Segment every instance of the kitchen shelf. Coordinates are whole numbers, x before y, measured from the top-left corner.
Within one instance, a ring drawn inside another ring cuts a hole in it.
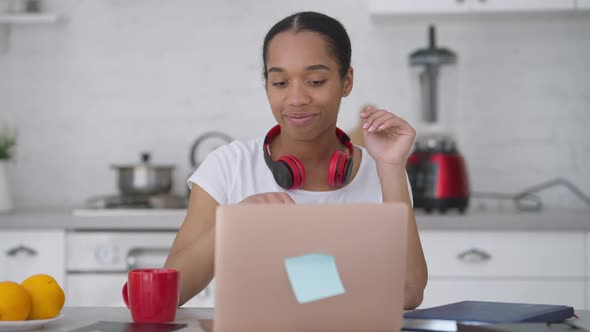
[[[369,0],[369,13],[374,16],[394,16],[398,17],[402,16],[415,17],[421,15],[431,17],[441,17],[450,15],[461,16],[469,16],[483,14],[551,14],[566,13],[583,12],[590,8],[590,0],[424,0],[420,1],[406,0]]]
[[[60,18],[59,14],[51,13],[28,14],[12,13],[0,13],[0,24],[52,24],[57,22]]]
[[[55,24],[63,19],[62,15],[54,13],[34,13],[0,12],[0,53],[5,53],[9,48],[12,27],[17,26],[31,25],[48,24]]]

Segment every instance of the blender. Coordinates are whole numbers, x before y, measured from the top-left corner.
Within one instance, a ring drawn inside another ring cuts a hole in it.
[[[457,144],[451,129],[455,126],[456,121],[454,117],[456,96],[456,74],[457,54],[450,49],[438,47],[436,43],[436,31],[434,26],[429,26],[428,33],[429,45],[425,48],[418,49],[410,54],[409,61],[416,94],[415,102],[420,116],[415,126],[418,133],[413,151],[408,159],[407,166],[408,175],[410,180],[415,209],[422,209],[429,213],[433,211],[444,213],[450,209],[457,209],[463,214],[467,208],[469,200],[469,184],[465,160],[458,151]]]

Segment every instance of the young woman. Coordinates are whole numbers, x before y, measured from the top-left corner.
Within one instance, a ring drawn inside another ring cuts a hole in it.
[[[349,95],[353,86],[353,70],[350,65],[351,47],[347,32],[339,22],[328,16],[313,12],[301,12],[285,18],[273,26],[264,38],[263,55],[265,90],[277,125],[264,136],[247,141],[236,141],[212,151],[188,181],[192,189],[187,215],[172,246],[165,267],[178,269],[181,274],[180,304],[184,303],[204,289],[213,277],[215,208],[220,204],[269,203],[375,203],[399,201],[411,204],[406,172],[406,160],[415,137],[415,131],[406,121],[390,112],[367,106],[360,115],[363,125],[364,148],[354,146],[348,142],[348,137],[336,127],[341,99]],[[407,266],[404,305],[406,309],[416,308],[421,302],[427,279],[427,269],[413,213],[411,213],[408,236]]]

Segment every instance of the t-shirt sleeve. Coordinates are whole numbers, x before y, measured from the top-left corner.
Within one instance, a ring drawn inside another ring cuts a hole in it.
[[[231,162],[231,148],[226,144],[225,146],[220,147],[209,153],[205,159],[187,181],[187,185],[192,189],[192,185],[193,183],[199,186],[215,199],[220,205],[226,205],[228,200],[228,194],[231,187],[232,175],[230,166]]]

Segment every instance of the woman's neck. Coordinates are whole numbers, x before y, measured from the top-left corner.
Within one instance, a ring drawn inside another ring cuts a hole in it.
[[[292,140],[283,134],[280,134],[271,144],[271,151],[273,159],[275,160],[281,156],[288,154],[293,155],[303,163],[306,168],[328,163],[336,150],[345,150],[345,146],[341,143],[336,135],[335,130],[331,130],[322,135],[315,140],[303,141]]]

